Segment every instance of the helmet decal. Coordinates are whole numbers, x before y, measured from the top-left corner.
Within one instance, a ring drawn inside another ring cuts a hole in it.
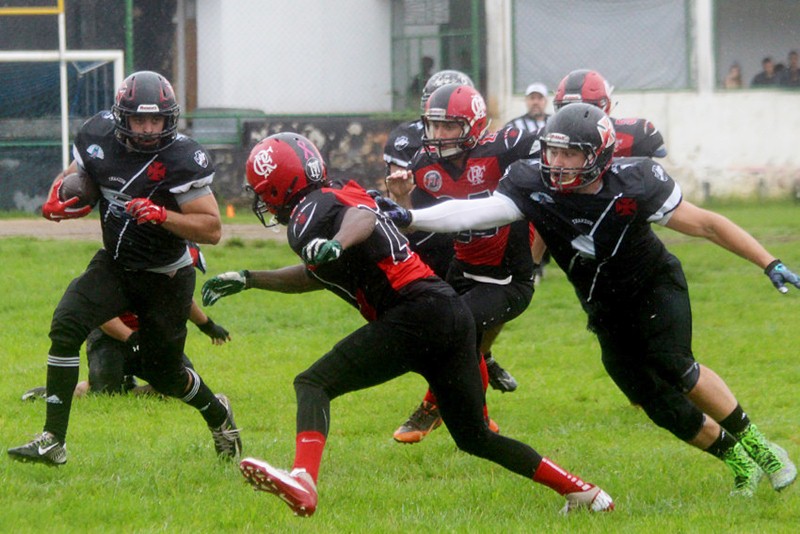
[[[259,151],[255,156],[253,160],[253,170],[256,175],[266,178],[277,167],[272,160],[273,147],[271,145],[269,148]]]

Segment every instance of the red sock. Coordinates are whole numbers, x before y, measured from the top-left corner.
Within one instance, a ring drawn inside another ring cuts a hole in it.
[[[479,364],[479,368],[481,376],[484,393],[487,391],[489,383],[489,377],[485,359],[483,353],[481,353]]]
[[[301,468],[306,470],[311,476],[316,484],[318,476],[322,455],[326,441],[326,437],[321,433],[314,431],[305,431],[297,434],[296,439],[296,450],[293,468]]]
[[[576,476],[566,471],[556,464],[544,457],[533,475],[533,480],[549,487],[562,495],[570,493],[588,490],[593,487],[593,485],[583,481]]]
[[[436,405],[437,404],[437,400],[435,396],[431,391],[432,390],[428,389],[424,397],[423,401],[426,402]]]

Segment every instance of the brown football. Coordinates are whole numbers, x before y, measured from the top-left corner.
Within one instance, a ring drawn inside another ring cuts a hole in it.
[[[79,197],[80,201],[71,207],[75,208],[82,207],[88,205],[93,206],[99,200],[100,194],[99,188],[89,176],[83,173],[78,172],[69,174],[64,177],[62,185],[59,191],[59,200],[65,201],[73,197]]]

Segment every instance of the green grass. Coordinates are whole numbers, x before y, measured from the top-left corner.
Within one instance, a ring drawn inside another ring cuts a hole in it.
[[[209,433],[198,414],[179,402],[127,397],[91,397],[74,402],[69,435],[69,463],[57,469],[0,459],[0,526],[4,532],[346,532],[795,532],[800,521],[800,484],[777,495],[764,482],[752,501],[729,498],[732,478],[724,464],[682,443],[654,425],[617,390],[602,368],[596,342],[585,329],[585,318],[563,275],[551,266],[527,313],[505,327],[493,352],[521,384],[513,394],[487,393],[491,413],[505,434],[523,440],[568,469],[604,487],[617,500],[614,514],[558,516],[562,499],[553,492],[484,461],[459,453],[444,427],[417,446],[395,444],[390,435],[418,403],[426,384],[415,374],[333,401],[331,431],[321,470],[319,510],[311,519],[295,518],[279,499],[249,490],[233,464],[217,462]],[[800,424],[797,310],[800,294],[779,295],[759,269],[710,244],[663,230],[661,234],[684,264],[693,297],[696,357],[723,376],[758,426],[800,460]],[[232,332],[233,342],[218,348],[191,326],[186,350],[211,387],[230,396],[243,437],[245,453],[288,467],[293,459],[295,406],[292,378],[362,322],[358,314],[327,292],[295,295],[250,291],[223,300],[205,311]],[[44,383],[50,313],[70,279],[80,273],[98,245],[94,243],[9,238],[0,241],[4,277],[0,337],[4,371],[0,376],[0,442],[5,448],[21,444],[42,428],[44,404],[19,402],[22,391]],[[800,268],[797,206],[786,204],[724,206],[718,210],[749,229],[791,267]],[[211,274],[234,269],[280,267],[296,260],[284,244],[237,240],[228,245],[204,248]]]

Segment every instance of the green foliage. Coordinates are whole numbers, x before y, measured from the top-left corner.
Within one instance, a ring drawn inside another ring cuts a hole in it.
[[[296,519],[279,499],[249,489],[233,464],[217,461],[208,429],[196,412],[177,401],[115,396],[78,399],[73,406],[66,467],[52,468],[0,460],[0,524],[8,533],[53,530],[68,532],[456,532],[795,532],[800,516],[800,484],[775,494],[764,481],[754,499],[745,502],[728,496],[733,477],[721,462],[684,444],[652,424],[640,410],[630,405],[603,371],[595,339],[585,330],[585,317],[562,273],[550,266],[528,312],[505,327],[493,350],[498,360],[517,377],[521,387],[512,394],[487,393],[490,411],[503,433],[526,442],[566,468],[605,488],[617,500],[614,514],[558,516],[562,499],[551,491],[486,462],[458,452],[444,426],[419,445],[401,446],[390,437],[420,400],[426,386],[420,377],[410,374],[384,385],[334,400],[331,429],[321,472],[319,510],[311,519]],[[358,313],[326,291],[293,296],[251,290],[221,300],[206,311],[234,336],[231,343],[217,348],[191,326],[186,350],[213,390],[228,394],[242,432],[245,454],[260,457],[278,466],[290,467],[294,451],[295,403],[292,378],[363,322]],[[782,444],[796,461],[800,460],[800,411],[796,403],[800,371],[795,350],[800,341],[796,326],[798,292],[780,296],[759,269],[711,244],[663,230],[658,231],[684,265],[694,301],[696,357],[724,377],[750,415],[767,435]],[[6,277],[0,314],[2,355],[0,433],[4,447],[18,446],[42,429],[44,403],[18,401],[22,391],[45,382],[48,325],[52,311],[67,283],[82,271],[98,244],[13,238],[0,241],[0,255]],[[788,204],[777,206],[734,206],[721,211],[748,229],[792,268],[799,268],[797,208]],[[210,271],[198,279],[197,298],[203,279],[226,270],[278,268],[298,261],[283,243],[239,240],[204,250]]]

